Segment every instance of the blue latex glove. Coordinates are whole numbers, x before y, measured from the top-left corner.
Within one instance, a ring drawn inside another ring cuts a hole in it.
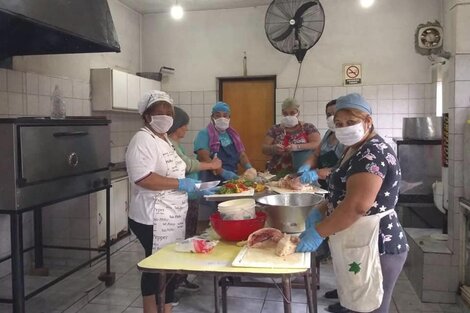
[[[196,183],[200,183],[202,181],[192,179],[190,178],[185,178],[181,179],[178,179],[178,190],[188,192],[186,193],[190,193],[196,191],[196,187],[195,185]]]
[[[225,180],[231,180],[238,179],[239,177],[236,173],[223,169],[221,174],[219,175]]]
[[[207,190],[202,190],[198,191],[198,196],[200,197],[207,196],[215,194],[218,189],[220,188],[217,187],[213,187],[215,188],[205,189]]]
[[[317,231],[315,226],[312,226],[301,233],[299,237],[301,240],[299,244],[297,245],[296,252],[311,252],[316,251],[323,241],[324,239]]]
[[[248,170],[248,169],[253,168],[251,164],[250,163],[246,163],[245,165],[245,169]]]
[[[300,177],[300,182],[303,184],[310,184],[316,182],[318,179],[318,175],[316,171],[314,170],[310,171],[303,172],[301,176]]]
[[[301,174],[310,170],[310,165],[306,164],[302,165],[298,170],[297,173],[300,174]]]
[[[309,214],[306,220],[305,224],[307,229],[313,226],[314,226],[324,218],[320,211],[316,208],[313,208],[311,212]]]

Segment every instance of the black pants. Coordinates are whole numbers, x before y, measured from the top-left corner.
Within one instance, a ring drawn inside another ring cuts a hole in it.
[[[147,225],[136,222],[132,219],[128,219],[129,226],[132,231],[136,236],[144,248],[146,258],[152,254],[153,232],[153,225]],[[155,295],[158,300],[158,287],[161,275],[152,273],[147,273],[143,272],[141,279],[141,288],[142,296],[146,296]],[[175,296],[176,282],[173,276],[167,277],[166,286],[165,303],[173,303]]]

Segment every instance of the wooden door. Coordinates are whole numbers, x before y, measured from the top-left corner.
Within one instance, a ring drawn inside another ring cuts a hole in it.
[[[219,78],[219,99],[229,104],[231,108],[231,125],[240,135],[245,146],[247,154],[252,165],[259,171],[264,171],[266,168],[266,163],[268,159],[262,152],[262,146],[267,130],[275,123],[275,96],[276,80],[275,76],[264,77]]]

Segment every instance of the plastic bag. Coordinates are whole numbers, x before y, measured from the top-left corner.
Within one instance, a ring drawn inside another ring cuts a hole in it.
[[[180,252],[206,253],[210,252],[217,245],[219,241],[217,240],[208,240],[198,237],[192,237],[177,243],[176,242],[175,251]]]

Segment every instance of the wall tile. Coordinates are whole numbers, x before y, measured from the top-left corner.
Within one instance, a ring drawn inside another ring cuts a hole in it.
[[[463,161],[454,161],[454,182],[453,186],[458,187],[462,187],[463,185]]]
[[[378,104],[378,108],[377,112],[378,114],[393,113],[393,100],[379,100]]]
[[[20,115],[24,115],[25,111],[23,99],[23,94],[17,93],[8,93],[8,107],[9,115],[19,116]]]
[[[333,99],[334,99],[332,95],[332,88],[330,87],[319,87],[318,90],[318,101],[327,101],[327,102]]]
[[[408,85],[393,85],[393,99],[408,99],[409,97],[409,89]]]
[[[317,101],[318,96],[318,92],[317,88],[304,88],[304,92],[303,97],[304,102],[309,101]],[[277,99],[278,101],[280,100],[278,99]]]
[[[470,107],[470,81],[456,81],[455,84],[455,107],[467,108]]]
[[[0,68],[0,91],[7,91],[7,70]]]
[[[51,112],[51,108],[50,97],[48,96],[39,96],[38,113],[41,116],[49,116]]]
[[[393,113],[408,113],[408,101],[407,99],[403,99],[395,100],[394,98],[393,103]]]
[[[39,90],[38,83],[39,85],[38,75],[34,73],[26,73],[26,91],[28,94],[32,94],[37,95]]]
[[[281,102],[285,99],[289,97],[289,89],[285,88],[280,88],[282,89],[276,89],[276,100],[277,102]]]
[[[468,54],[458,54],[460,55],[455,55],[455,80],[470,80],[470,55]]]
[[[83,114],[82,108],[83,108],[82,104],[82,100],[78,99],[74,99],[70,98],[68,99],[72,104],[72,114],[75,116],[82,116]]]
[[[409,98],[412,99],[421,99],[425,98],[425,85],[423,84],[413,84],[409,85]]]
[[[84,82],[83,86],[83,90],[82,97],[84,99],[91,99],[90,92],[90,83],[88,82]]]
[[[318,122],[317,122],[318,120],[317,115],[306,115],[302,118],[304,122],[309,123],[310,123],[316,126]]]
[[[210,118],[211,114],[212,114],[212,110],[213,104],[205,104],[204,107],[204,117]]]
[[[393,137],[400,138],[404,137],[403,136],[403,130],[401,129],[393,129]]]
[[[370,106],[373,114],[376,114],[378,111],[378,100],[374,99],[366,99]]]
[[[202,117],[194,117],[190,119],[190,129],[193,130],[198,131],[204,128],[204,121]]]
[[[192,115],[191,105],[179,105],[179,107],[185,111],[188,115],[189,116],[191,117]]]
[[[38,76],[38,87],[39,95],[43,95],[47,96],[51,95],[51,78],[47,76],[39,75]]]
[[[400,129],[400,131],[403,127],[403,118],[408,117],[408,115],[406,114],[393,114],[393,128],[396,129]]]
[[[179,101],[179,92],[178,92],[172,91],[174,92],[168,92],[169,95],[172,100],[173,98],[173,101],[174,105],[178,105],[180,104]]]
[[[204,117],[204,105],[200,104],[195,104],[191,105],[191,112],[192,116],[197,117]]]
[[[431,98],[435,98],[436,96],[436,85],[432,83],[428,83],[430,84],[425,84],[425,98],[427,99]]]
[[[0,115],[8,115],[8,93],[6,92],[0,92]]]
[[[362,94],[365,99],[370,100],[376,100],[378,97],[378,90],[377,86],[363,86],[362,89]]]
[[[317,124],[313,124],[319,129],[327,129],[328,127],[327,128],[327,123],[325,118],[319,118],[318,117]]]
[[[91,116],[92,114],[91,105],[91,101],[89,100],[82,100],[82,114],[85,116]]]
[[[316,115],[317,113],[317,106],[316,102],[310,101],[304,101],[304,102],[300,109],[301,111],[302,112],[307,115]]]
[[[362,86],[351,86],[347,87],[347,94],[353,93],[357,93],[361,95],[362,95]]]
[[[187,91],[189,92],[180,92],[179,97],[179,104],[183,105],[184,104],[191,104],[191,92]]]
[[[464,142],[463,135],[459,134],[457,134],[453,136],[454,146],[454,160],[463,160],[464,148]],[[467,147],[467,149],[470,149],[470,147]]]
[[[82,81],[74,80],[72,82],[72,97],[76,99],[82,99],[83,97],[83,87],[84,85]]]
[[[389,129],[394,128],[393,125],[393,115],[389,114],[378,114],[378,120],[377,127],[380,128]]]
[[[337,99],[338,97],[346,95],[348,92],[346,87],[333,87],[332,94],[332,99]]]
[[[417,113],[425,113],[425,100],[423,99],[409,99],[408,102],[408,112],[412,114]]]
[[[21,93],[25,92],[24,91],[24,73],[22,72],[17,71],[7,70],[7,88],[8,92]]]
[[[212,105],[217,102],[217,96],[216,91],[204,91],[203,98],[204,96],[204,103],[206,104],[210,104]]]
[[[27,95],[27,115],[30,115],[35,116],[39,115],[38,104],[39,106],[39,96],[37,95]]]
[[[386,99],[393,99],[393,86],[391,85],[379,85],[378,88],[378,98],[379,100]],[[380,101],[379,102],[380,104]]]
[[[457,134],[463,134],[464,130],[464,125],[467,119],[469,118],[470,110],[466,108],[456,108],[455,111],[455,125],[454,132]]]
[[[191,92],[191,104],[204,104],[204,95],[202,91],[195,91]]]
[[[289,91],[289,97],[293,98],[297,98],[296,99],[300,104],[303,103],[303,93],[304,89],[302,88],[297,88],[297,90],[294,89],[296,88],[290,88]],[[295,90],[295,94],[294,96],[294,92]]]

